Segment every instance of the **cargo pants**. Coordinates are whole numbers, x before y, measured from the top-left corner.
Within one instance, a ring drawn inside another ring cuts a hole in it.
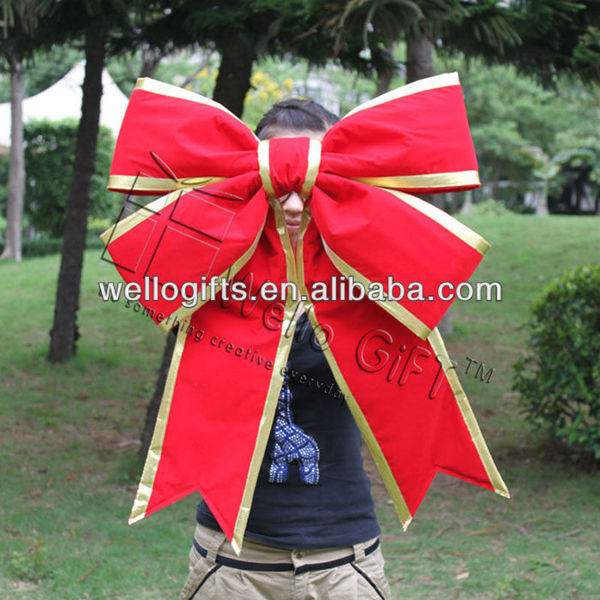
[[[288,550],[267,546],[246,538],[240,556],[236,555],[224,534],[198,524],[190,554],[189,575],[180,596],[181,600],[391,600],[390,590],[384,572],[384,561],[377,538],[349,547],[302,551]]]

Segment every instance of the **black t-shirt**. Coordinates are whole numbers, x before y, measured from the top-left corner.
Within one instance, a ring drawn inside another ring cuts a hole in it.
[[[322,351],[314,338],[314,333],[304,313],[299,319],[288,361],[288,372],[293,422],[317,442],[319,457],[319,480],[316,486],[301,482],[298,460],[289,463],[285,483],[270,483],[269,478],[274,442],[273,431],[271,433],[259,474],[245,535],[262,543],[283,548],[303,550],[352,545],[376,537],[380,531],[375,515],[369,480],[364,471],[361,453],[361,437],[358,428],[334,379]],[[197,518],[199,523],[217,530],[220,528],[206,504],[202,502],[198,505]]]

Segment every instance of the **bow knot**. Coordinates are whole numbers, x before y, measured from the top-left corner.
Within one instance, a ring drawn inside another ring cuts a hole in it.
[[[282,138],[260,141],[258,148],[258,156],[259,170],[263,186],[268,196],[282,197],[290,192],[295,191],[306,198],[310,195],[318,173],[321,155],[321,142],[305,137],[298,138]]]

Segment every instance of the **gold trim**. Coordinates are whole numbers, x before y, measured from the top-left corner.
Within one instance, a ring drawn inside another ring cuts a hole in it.
[[[403,97],[430,90],[456,85],[460,85],[459,77],[456,71],[451,73],[446,73],[416,81],[391,91],[385,93],[375,98],[360,105],[349,112],[342,118],[344,119],[360,111]]]
[[[455,370],[452,366],[450,359],[439,331],[436,327],[427,338],[436,355],[439,359],[471,437],[479,455],[489,480],[497,494],[509,498],[510,496],[507,487],[500,474],[494,462],[480,429],[466,395],[461,385]]]
[[[271,429],[283,380],[282,370],[286,365],[288,356],[291,348],[296,322],[296,299],[288,295],[285,306],[281,333],[273,368],[273,373],[268,390],[252,457],[247,476],[241,504],[234,527],[233,537],[231,544],[236,554],[240,554],[257,480]],[[285,217],[279,201],[271,196],[269,202],[274,211],[277,231],[286,257],[286,272],[288,280],[296,281],[296,268],[293,250],[285,221]]]
[[[279,200],[275,197],[269,197],[269,203],[274,212],[276,227],[286,258],[286,275],[288,281],[298,282],[297,268],[295,255],[287,227],[284,211]],[[299,231],[299,235],[303,232],[302,227],[303,223],[301,221],[301,226]],[[304,212],[309,207],[306,202],[304,206]]]
[[[263,187],[268,197],[274,197],[275,193],[270,174],[269,142],[270,140],[260,140],[257,150],[258,157],[259,171]]]
[[[396,301],[391,299],[386,301],[376,300],[376,303],[416,335],[422,339],[426,339],[431,332],[430,328],[407,309]],[[352,276],[356,281],[360,282],[364,289],[369,289],[370,280],[346,262],[330,248],[322,238],[321,238],[325,251],[338,270],[345,276]]]
[[[176,179],[139,176],[119,175],[109,175],[107,188],[112,191],[116,189],[121,190],[125,190],[130,193],[137,192],[146,192],[167,193],[176,190],[201,187],[210,184],[223,181],[227,178],[221,177],[205,177],[183,178]]]
[[[146,514],[162,452],[165,434],[177,375],[186,339],[186,333],[185,328],[181,327],[178,333],[161,401],[151,442],[134,502],[128,522],[130,525],[144,518]]]
[[[138,89],[157,94],[207,105],[220,110],[226,113],[238,121],[243,124],[243,121],[221,104],[211,99],[191,91],[169,84],[147,77],[137,79],[134,89]],[[253,132],[248,128],[250,132],[257,139]],[[248,125],[244,124],[245,128]]]
[[[258,244],[263,231],[266,220],[266,217],[254,241],[248,249],[225,271],[221,275],[218,279],[220,281],[224,279],[231,280],[253,255]],[[166,318],[157,325],[162,332],[166,333],[174,327],[177,323],[183,321],[211,299],[208,298],[191,307],[184,307],[182,306],[169,315],[169,321],[171,324],[166,324]],[[221,284],[215,285],[215,294],[221,290]]]
[[[315,183],[319,171],[321,156],[321,142],[317,140],[309,139],[308,162],[307,170],[301,191],[301,195],[306,198],[309,196]]]
[[[379,187],[378,189],[391,194],[395,196],[434,221],[458,237],[464,242],[472,247],[482,255],[489,249],[490,243],[478,234],[459,221],[454,218],[444,211],[421,199],[401,191]]]
[[[377,187],[412,189],[427,189],[470,186],[480,186],[480,181],[478,171],[474,170],[442,173],[436,173],[417,175],[396,176],[382,177],[369,177],[353,178],[354,180]]]
[[[329,348],[322,346],[325,355],[338,386],[340,387],[355,421],[372,456],[388,492],[405,532],[412,520],[412,516],[397,484],[384,454],[367,421],[344,378]],[[309,318],[315,328],[320,325],[313,313],[309,313]]]
[[[151,218],[154,214],[162,210],[181,197],[182,193],[188,193],[181,190],[176,190],[160,197],[154,200],[145,206],[140,208],[130,215],[116,223],[99,235],[106,246],[120,237],[145,220]]]
[[[294,301],[288,296],[285,307],[280,338],[273,367],[273,371],[259,426],[258,432],[239,511],[235,523],[231,544],[236,554],[240,554],[257,480],[270,434],[283,381],[282,369],[286,366],[287,360],[293,340],[295,307]]]
[[[319,344],[322,349],[336,381],[345,398],[351,412],[380,473],[404,530],[406,530],[412,520],[412,516],[397,484],[384,454],[359,406],[349,388],[325,339],[320,336],[316,336]],[[307,203],[303,217],[303,221],[299,233],[297,245],[298,271],[298,283],[301,293],[310,299],[304,277],[303,254],[303,236],[311,216]],[[315,316],[311,301],[305,301],[305,307],[314,330],[317,331],[320,325]]]

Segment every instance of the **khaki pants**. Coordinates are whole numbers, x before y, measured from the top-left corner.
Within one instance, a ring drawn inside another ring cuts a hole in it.
[[[286,550],[264,545],[246,538],[240,556],[236,555],[223,533],[215,531],[197,524],[195,534],[195,542],[190,551],[190,568],[188,577],[180,596],[181,600],[391,600],[390,590],[384,574],[384,560],[376,539],[350,547],[302,551]],[[235,561],[244,561],[242,566]]]

